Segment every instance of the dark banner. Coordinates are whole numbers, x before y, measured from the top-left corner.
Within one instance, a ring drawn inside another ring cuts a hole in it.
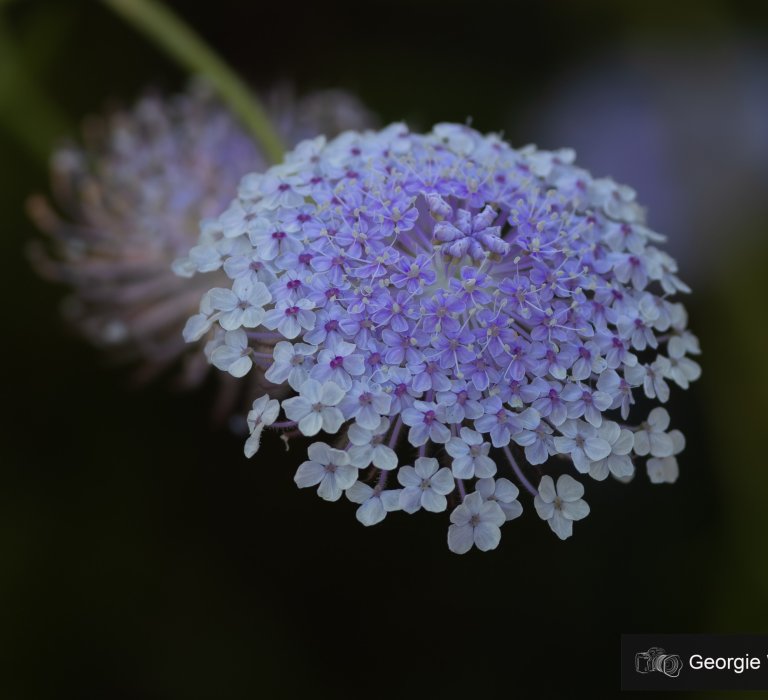
[[[621,689],[637,691],[740,690],[768,690],[768,635],[660,634],[623,634],[621,640]]]

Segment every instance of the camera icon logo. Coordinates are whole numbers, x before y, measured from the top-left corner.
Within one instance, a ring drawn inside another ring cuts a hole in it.
[[[645,652],[639,652],[635,654],[635,670],[639,673],[661,672],[669,677],[678,677],[684,665],[680,656],[676,654],[667,654],[663,648],[657,647],[651,647]]]

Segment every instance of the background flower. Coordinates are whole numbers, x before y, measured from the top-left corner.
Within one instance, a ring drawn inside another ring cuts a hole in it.
[[[110,351],[113,359],[137,364],[139,379],[150,378],[183,360],[179,381],[186,386],[198,385],[209,372],[203,350],[207,334],[193,347],[186,346],[180,332],[191,310],[196,309],[207,286],[186,274],[190,264],[186,259],[199,236],[200,221],[222,213],[244,173],[266,169],[269,163],[256,142],[203,84],[196,84],[185,93],[170,98],[147,94],[132,108],[89,120],[84,127],[82,141],[58,148],[50,161],[55,206],[39,195],[30,201],[30,213],[49,240],[36,242],[32,258],[41,274],[72,289],[64,307],[69,320],[91,343]],[[323,91],[298,99],[284,86],[270,94],[270,112],[282,136],[291,144],[318,133],[335,133],[369,124],[374,118],[352,95],[338,91]],[[226,290],[230,298],[218,301],[231,317],[234,330],[244,312],[237,294]],[[183,276],[173,275],[172,262]]]

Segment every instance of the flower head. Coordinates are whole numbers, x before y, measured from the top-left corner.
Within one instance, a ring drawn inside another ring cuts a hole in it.
[[[196,84],[186,93],[173,97],[145,96],[132,108],[87,125],[83,145],[68,145],[54,152],[51,167],[56,202],[69,218],[61,218],[42,197],[32,198],[29,211],[50,240],[33,248],[33,260],[41,274],[73,289],[65,307],[77,329],[94,344],[110,350],[118,359],[139,365],[139,378],[146,379],[183,359],[182,384],[197,385],[209,371],[201,348],[209,339],[210,324],[196,316],[185,335],[196,344],[186,347],[180,333],[188,316],[198,307],[205,291],[218,286],[206,303],[218,312],[222,329],[254,328],[262,323],[262,304],[270,299],[263,282],[272,279],[248,246],[234,240],[224,256],[205,246],[197,246],[201,218],[204,239],[214,235],[209,223],[224,210],[244,173],[266,169],[268,162],[259,145],[203,84]],[[284,88],[269,97],[269,109],[286,142],[292,144],[311,136],[365,126],[372,118],[353,97],[332,90],[297,100]],[[248,364],[232,362],[224,351],[208,357],[217,366],[237,376]],[[194,270],[219,270],[226,256],[227,276],[220,270],[208,279],[190,276]],[[238,225],[230,209],[232,226]],[[177,275],[170,269],[175,260]],[[263,370],[256,362],[256,375]],[[240,220],[248,218],[249,208]]]
[[[602,481],[610,474],[624,480],[633,475],[637,460],[650,456],[647,466],[652,481],[674,480],[679,441],[663,408],[627,424],[636,391],[664,403],[670,382],[685,387],[700,371],[690,355],[699,352],[683,307],[669,298],[688,289],[676,276],[676,263],[656,246],[663,238],[646,227],[632,189],[596,178],[574,165],[572,151],[515,150],[496,135],[485,136],[465,126],[442,124],[421,136],[396,123],[379,132],[346,132],[330,142],[321,137],[304,142],[265,175],[247,175],[228,211],[210,225],[190,259],[200,273],[221,266],[246,313],[258,318],[260,303],[267,332],[238,326],[253,342],[276,342],[265,377],[299,396],[283,399],[284,427],[311,437],[322,430],[334,437],[336,450],[361,474],[349,497],[361,506],[358,517],[370,525],[396,506],[390,490],[398,491],[397,506],[408,514],[423,508],[436,513],[454,505],[448,544],[455,552],[496,547],[501,523],[521,515],[518,486],[534,497],[535,508],[561,538],[571,535],[572,522],[587,515],[582,485],[567,473],[554,482],[547,473],[558,460],[571,472]],[[203,303],[195,323],[233,332],[230,305]],[[271,299],[236,292],[241,266],[229,264],[237,256],[255,263],[248,284],[264,283]],[[242,372],[239,339],[217,355],[219,363]],[[310,468],[314,479],[323,475],[318,466]]]

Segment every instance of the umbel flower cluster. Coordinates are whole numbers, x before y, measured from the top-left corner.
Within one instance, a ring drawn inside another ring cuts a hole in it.
[[[675,261],[655,245],[664,239],[646,227],[633,190],[575,167],[573,151],[515,150],[497,135],[483,135],[463,125],[441,124],[423,136],[395,123],[379,132],[347,132],[328,142],[322,137],[300,143],[278,167],[243,178],[233,204],[215,221],[208,222],[185,263],[202,273],[224,270],[230,283],[209,290],[183,332],[189,342],[216,331],[205,352],[215,366],[239,378],[260,367],[282,401],[263,395],[255,401],[248,417],[251,434],[244,451],[255,454],[266,426],[283,431],[282,437],[316,437],[294,478],[299,487],[316,487],[320,497],[334,502],[344,495],[358,505],[357,517],[365,526],[380,522],[389,511],[451,511],[448,544],[453,552],[494,549],[500,541],[500,525],[521,515],[520,490],[560,539],[570,537],[574,522],[587,516],[583,479],[630,478],[643,462],[652,482],[674,482],[679,471],[675,457],[685,443],[662,406],[627,423],[638,395],[666,403],[672,382],[684,388],[701,373],[689,355],[699,353],[697,340],[687,329],[686,311],[669,297],[688,288],[677,278]]]
[[[201,348],[185,346],[181,333],[186,318],[197,309],[201,296],[210,287],[209,280],[182,278],[172,273],[171,262],[187,253],[199,236],[199,220],[218,215],[226,208],[242,175],[267,168],[268,162],[260,147],[204,83],[195,83],[183,94],[170,97],[147,95],[129,110],[112,112],[107,118],[90,120],[85,127],[83,143],[63,146],[54,153],[51,165],[54,195],[62,216],[42,197],[32,199],[30,210],[39,227],[49,235],[47,245],[38,244],[33,253],[37,268],[44,275],[73,289],[65,309],[76,328],[95,345],[108,349],[116,359],[140,365],[139,378],[147,378],[184,359],[183,384],[196,385],[209,371]],[[320,133],[335,134],[351,128],[364,128],[372,124],[371,116],[356,99],[340,91],[326,91],[295,99],[286,86],[269,95],[268,109],[282,137],[291,145]],[[221,272],[217,284],[228,283]]]

